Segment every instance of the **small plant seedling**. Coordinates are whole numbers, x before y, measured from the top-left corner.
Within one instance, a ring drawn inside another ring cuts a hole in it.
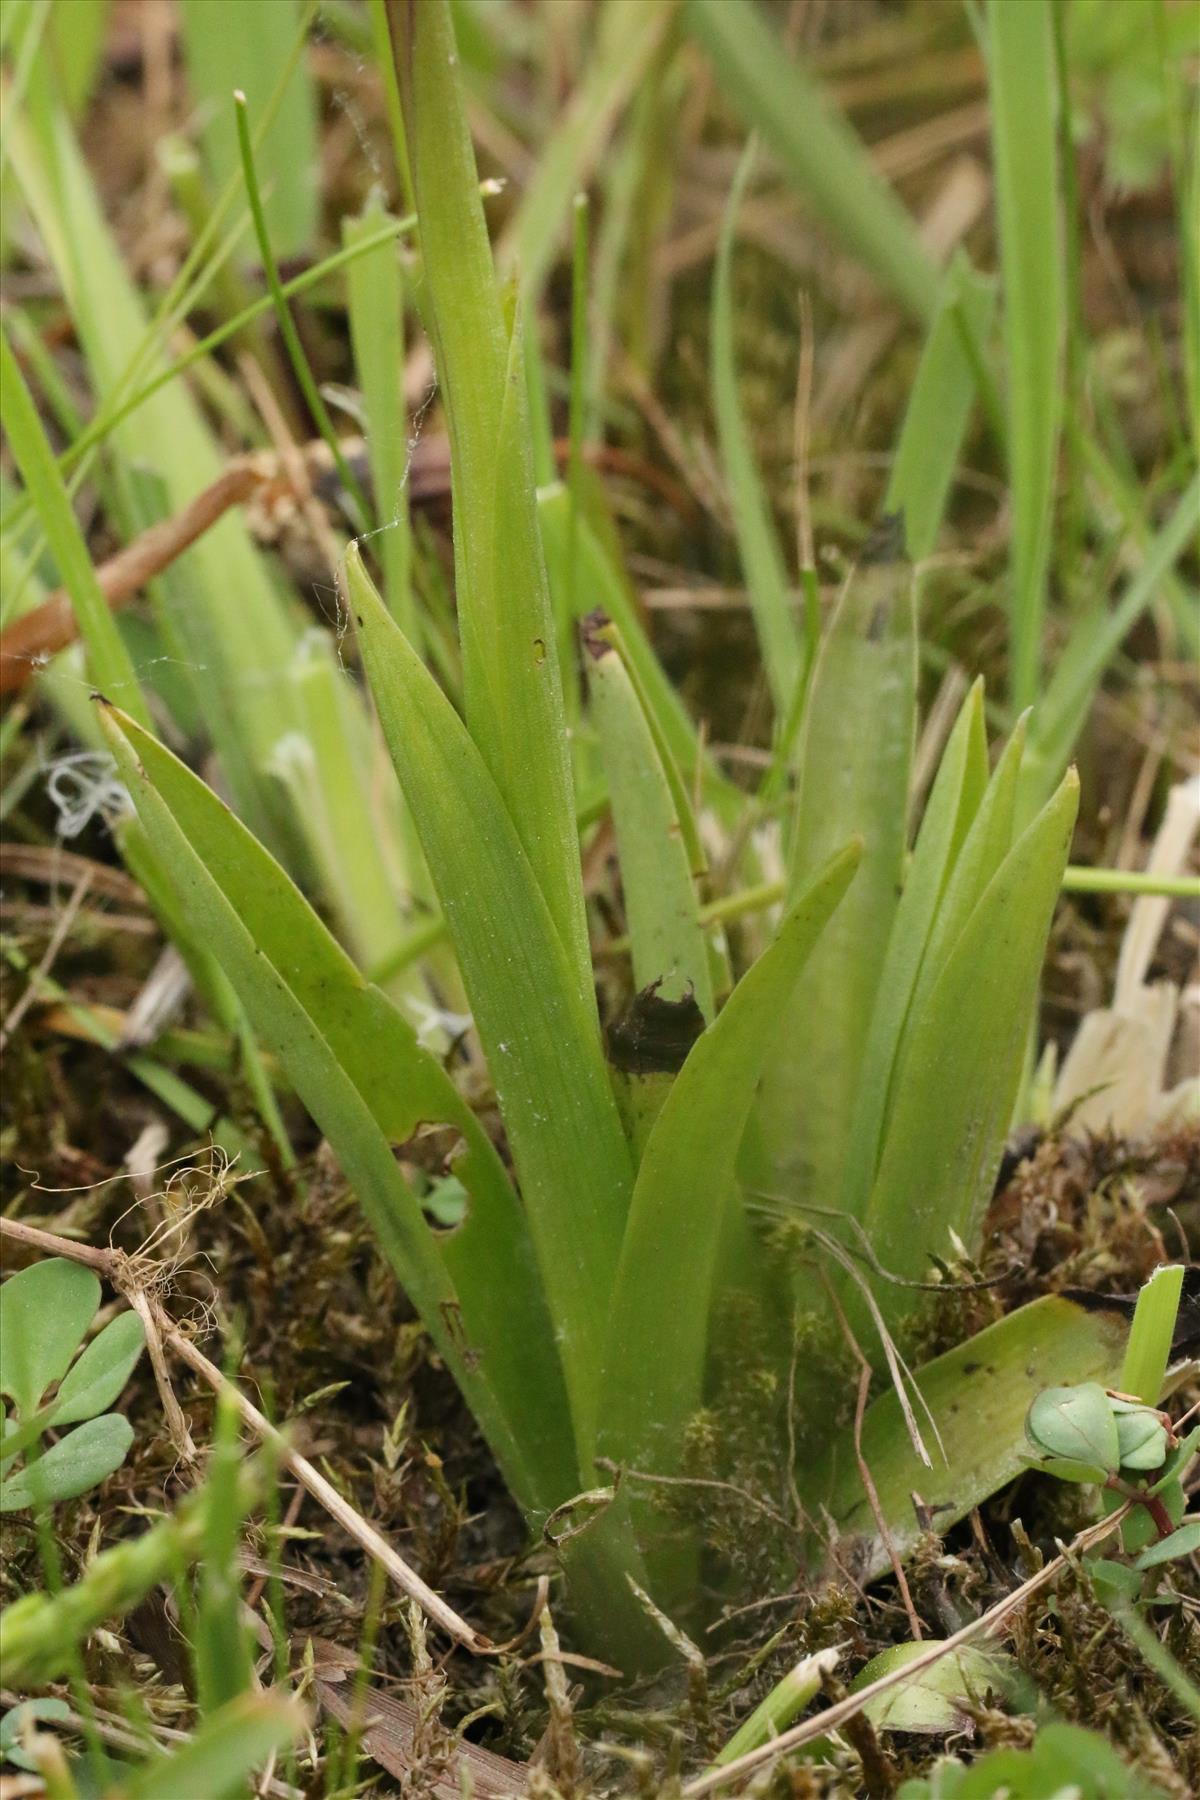
[[[1002,1793],[1010,1800],[1042,1800],[1069,1795],[1075,1800],[1160,1800],[1161,1791],[1121,1761],[1119,1755],[1095,1732],[1056,1722],[1039,1730],[1030,1749],[998,1748],[968,1767],[954,1759],[939,1760],[929,1776],[906,1782],[898,1791],[897,1800],[990,1800]]]
[[[1102,1487],[1115,1504],[1131,1500],[1136,1506],[1122,1529],[1123,1549],[1136,1557],[1135,1570],[1143,1570],[1194,1550],[1200,1542],[1200,1517],[1185,1518],[1184,1474],[1200,1443],[1200,1425],[1181,1435],[1169,1416],[1153,1404],[1162,1388],[1182,1286],[1183,1269],[1170,1265],[1157,1271],[1140,1294],[1124,1362],[1121,1389],[1107,1389],[1094,1382],[1046,1389],[1033,1401],[1026,1419],[1026,1435],[1037,1455],[1029,1465],[1063,1480]]]
[[[100,1283],[93,1272],[64,1258],[51,1258],[14,1275],[0,1293],[0,1389],[15,1403],[16,1417],[10,1424],[0,1403],[0,1512],[15,1512],[76,1497],[98,1484],[122,1464],[132,1441],[133,1431],[123,1414],[106,1411],[123,1389],[145,1343],[142,1322],[134,1311],[118,1315],[77,1355],[100,1304]],[[43,1452],[40,1442],[47,1429],[77,1426]]]

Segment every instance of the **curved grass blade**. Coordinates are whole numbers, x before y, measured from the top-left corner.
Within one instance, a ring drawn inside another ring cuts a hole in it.
[[[552,1503],[574,1471],[562,1463],[566,1421],[556,1403],[552,1341],[527,1298],[531,1291],[519,1211],[482,1132],[435,1059],[418,1049],[410,1027],[379,991],[368,987],[269,854],[198,779],[130,719],[105,705],[101,718],[151,845],[171,875],[188,920],[212,945],[263,1039],[279,1058],[298,1094],[332,1144],[380,1241],[477,1416],[515,1493],[528,1508]],[[421,1121],[457,1126],[468,1144],[458,1172],[471,1194],[475,1243],[466,1224],[453,1278],[445,1248],[455,1240],[436,1238],[400,1171],[391,1144],[409,1137]],[[547,1407],[544,1428],[522,1436],[510,1412]],[[497,1281],[505,1282],[503,1306],[496,1305]]]
[[[1014,708],[1020,711],[1036,699],[1041,678],[1041,638],[1045,609],[1063,389],[1061,366],[1065,336],[1065,287],[1059,201],[1054,50],[1050,0],[991,0],[988,11],[988,57],[998,222],[1003,280],[1010,473],[1013,515],[1010,609],[1011,677]]]
[[[742,156],[725,210],[714,273],[711,324],[711,358],[713,393],[721,449],[741,559],[763,661],[777,717],[784,719],[799,681],[803,662],[801,642],[789,601],[787,570],[750,441],[738,393],[734,346],[732,260],[737,217],[753,161],[753,140]]]
[[[925,322],[933,314],[938,277],[902,204],[877,173],[862,143],[813,77],[784,49],[754,0],[686,0],[684,24],[709,55],[719,83],[748,128],[757,129],[766,145],[833,233],[847,244],[914,318]]]
[[[906,408],[883,506],[884,512],[903,514],[907,554],[915,563],[926,559],[934,548],[976,390],[975,373],[966,342],[985,340],[995,309],[995,283],[974,271],[965,253],[954,259],[943,283],[937,311],[926,340]]]

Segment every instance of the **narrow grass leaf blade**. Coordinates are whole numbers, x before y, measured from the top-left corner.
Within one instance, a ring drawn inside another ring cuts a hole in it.
[[[388,0],[388,15],[419,217],[426,321],[432,338],[450,435],[455,533],[455,565],[467,726],[504,801],[571,964],[580,994],[592,992],[567,736],[553,618],[537,526],[519,318],[509,331],[498,291],[460,85],[454,26],[447,0],[423,0],[419,6]]]
[[[201,115],[203,152],[214,188],[220,189],[238,175],[240,164],[231,100],[234,89],[243,89],[257,112],[267,98],[278,72],[290,57],[303,8],[294,0],[181,0],[180,21],[188,80]],[[281,258],[310,251],[316,238],[319,167],[316,91],[306,61],[298,60],[256,159],[268,193],[266,211],[271,241]]]
[[[1010,470],[1013,514],[1010,603],[1011,678],[1014,706],[1018,711],[1031,704],[1038,694],[1063,392],[1062,369],[1066,308],[1061,229],[1056,124],[1056,88],[1051,0],[990,0],[987,18],[993,150],[1003,285]]]
[[[416,826],[451,935],[512,1146],[550,1310],[563,1333],[563,1362],[583,1458],[587,1460],[596,1378],[608,1315],[608,1302],[632,1180],[630,1160],[603,1058],[592,994],[584,994],[497,787],[464,725],[385,609],[352,546],[346,564],[350,608],[385,737]]]
[[[796,1199],[836,1206],[844,1179],[854,1104],[870,1022],[902,882],[915,717],[916,653],[911,567],[890,559],[888,546],[883,561],[862,563],[850,576],[825,635],[811,679],[802,737],[788,880],[792,897],[853,833],[862,836],[865,851],[853,887],[819,943],[785,1023],[776,1058],[765,1074],[759,1114],[768,1161],[765,1184]]]
[[[1020,1081],[1048,932],[1073,832],[1078,800],[1078,781],[1072,772],[1037,819],[1027,828],[989,884],[950,952],[911,1030],[894,1080],[895,1102],[865,1223],[874,1252],[884,1269],[906,1280],[925,1279],[930,1255],[952,1256],[954,1234],[968,1246],[974,1245],[998,1165]],[[913,1312],[912,1290],[881,1282],[877,1296],[884,1317],[893,1321]]]
[[[0,333],[0,384],[4,392],[5,427],[14,456],[37,511],[62,582],[69,596],[86,650],[90,680],[114,693],[133,713],[146,719],[145,705],[130,656],[99,585],[98,579],[35,405],[5,333]]]
[[[1194,477],[1147,550],[1141,567],[1130,581],[1118,604],[1109,612],[1088,615],[1078,621],[1031,721],[1029,767],[1022,779],[1022,814],[1027,817],[1045,800],[1066,767],[1098,687],[1111,660],[1134,625],[1157,596],[1177,560],[1195,540],[1200,522],[1200,476]]]
[[[815,79],[784,49],[755,0],[686,0],[684,24],[710,57],[718,83],[748,129],[755,129],[826,226],[854,252],[915,319],[927,322],[934,310],[939,278],[921,245],[911,218],[874,168],[863,145]]]
[[[1024,1470],[1027,1454],[1023,1423],[1032,1402],[1044,1388],[1093,1380],[1113,1384],[1120,1369],[1126,1328],[1111,1314],[1089,1311],[1062,1297],[1047,1296],[1026,1305],[918,1370],[914,1379],[937,1424],[945,1458],[936,1454],[932,1471],[916,1456],[896,1394],[888,1390],[869,1407],[864,1420],[861,1447],[895,1551],[903,1558],[912,1552],[922,1528],[911,1502],[915,1490],[936,1514],[940,1528],[947,1529]],[[844,1433],[825,1458],[824,1473],[805,1471],[802,1478],[818,1492],[826,1488],[829,1509],[840,1533],[839,1559],[854,1545],[859,1580],[875,1580],[890,1567],[891,1547],[881,1537],[862,1481],[852,1443]]]
[[[299,1702],[274,1693],[242,1694],[205,1719],[185,1745],[166,1755],[152,1758],[124,1780],[121,1791],[124,1800],[195,1800],[199,1794],[216,1795],[252,1789],[254,1775],[272,1755],[283,1752],[305,1730],[306,1714]]]
[[[811,952],[845,894],[859,860],[860,845],[850,844],[833,857],[791,906],[772,945],[740,981],[714,1024],[697,1040],[670,1091],[647,1142],[638,1173],[612,1299],[601,1411],[602,1441],[611,1455],[634,1466],[673,1472],[677,1466],[683,1427],[702,1402],[710,1305],[718,1255],[734,1193],[736,1158],[763,1066],[777,1039],[779,1024]]]
[[[350,264],[347,276],[349,320],[356,373],[364,404],[375,513],[381,532],[371,543],[383,566],[384,594],[390,609],[412,642],[420,648],[420,626],[410,581],[411,544],[406,487],[410,452],[403,385],[404,347],[403,295],[397,244],[388,240]],[[373,195],[360,217],[343,221],[343,242],[349,249],[377,236],[381,225],[391,222],[378,199]]]
[[[754,149],[749,146],[741,161],[726,205],[714,275],[711,326],[712,383],[721,452],[737,535],[739,549],[764,666],[777,716],[785,717],[800,675],[802,660],[800,637],[791,611],[787,570],[745,423],[738,388],[734,343],[732,262],[737,218],[752,163]]]
[[[905,412],[884,502],[884,512],[903,514],[907,553],[915,563],[926,559],[934,549],[976,391],[976,376],[967,348],[968,339],[985,339],[995,308],[995,283],[975,272],[964,254],[958,255],[945,278],[936,315],[928,333]]]
[[[641,82],[649,62],[669,29],[674,9],[671,0],[610,0],[596,15],[595,39],[582,65],[581,78],[539,150],[534,169],[500,250],[501,266],[516,268],[527,300],[536,300],[563,241],[573,196],[585,186],[619,115]]]
[[[1017,797],[1028,721],[1019,719],[967,826],[966,834],[949,874],[928,936],[908,1011],[904,1035],[893,1066],[893,1073],[902,1059],[911,1023],[920,1017],[929,994],[983,894],[1013,846]]]
[[[1166,1265],[1153,1272],[1139,1294],[1120,1380],[1121,1392],[1139,1397],[1147,1406],[1156,1407],[1159,1402],[1169,1361],[1185,1271],[1183,1265]]]

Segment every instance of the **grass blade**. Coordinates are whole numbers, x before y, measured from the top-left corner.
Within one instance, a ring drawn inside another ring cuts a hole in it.
[[[720,444],[742,563],[760,647],[777,717],[784,719],[801,675],[802,655],[800,637],[791,611],[787,570],[753,452],[740,403],[734,353],[732,259],[737,217],[754,156],[752,142],[742,157],[725,210],[714,275],[711,332],[712,381]]]
[[[549,136],[542,142],[534,171],[500,249],[500,264],[517,270],[526,300],[535,300],[558,253],[575,193],[587,183],[619,114],[636,91],[672,20],[674,0],[610,0],[596,15],[595,38],[578,83]]]
[[[180,19],[189,83],[202,112],[202,149],[214,186],[220,189],[240,171],[239,151],[229,104],[233,89],[246,89],[255,105],[265,100],[274,76],[290,56],[303,9],[295,0],[185,0],[181,0]],[[282,257],[309,251],[316,239],[318,147],[316,94],[310,74],[302,59],[294,68],[260,152],[263,180],[271,188],[265,206],[270,239]]]
[[[903,513],[907,553],[915,563],[924,560],[934,549],[976,390],[975,372],[967,347],[968,341],[983,341],[988,331],[995,307],[995,283],[975,273],[965,255],[956,257],[943,283],[938,308],[928,334],[904,416],[883,508],[886,513]]]
[[[580,986],[591,996],[590,967],[561,680],[547,583],[537,526],[519,320],[508,331],[497,286],[459,83],[454,27],[447,0],[424,0],[419,6],[388,0],[388,14],[418,209],[426,305],[450,434],[457,590],[467,724],[511,818]]]
[[[5,333],[0,332],[0,385],[4,391],[5,425],[12,451],[38,513],[63,585],[69,594],[86,650],[90,680],[117,694],[142,720],[149,718],[130,656],[96,578],[94,568],[32,397]]]
[[[1062,374],[1066,303],[1060,216],[1056,123],[1057,98],[1050,0],[990,0],[988,14],[990,87],[997,208],[1003,281],[1010,474],[1013,514],[1010,605],[1011,681],[1014,708],[1021,711],[1037,697],[1041,675],[1041,638],[1045,611],[1063,391]]]
[[[686,0],[684,24],[708,54],[721,87],[749,130],[754,129],[829,229],[853,251],[916,320],[926,322],[933,314],[938,286],[937,271],[919,242],[912,219],[874,168],[863,145],[813,77],[783,48],[754,0]]]
[[[406,489],[409,447],[404,395],[403,293],[396,243],[389,241],[351,263],[347,279],[350,327],[355,367],[364,402],[368,453],[370,458],[375,516],[382,533],[372,544],[381,559],[386,603],[412,642],[420,649],[420,623],[410,581],[411,541]],[[343,242],[347,248],[360,247],[386,224],[399,225],[387,216],[377,198],[372,197],[360,217],[343,221]]]

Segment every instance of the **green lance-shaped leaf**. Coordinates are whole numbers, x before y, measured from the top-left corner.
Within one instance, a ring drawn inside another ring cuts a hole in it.
[[[912,219],[874,168],[864,146],[814,78],[784,48],[755,0],[687,0],[683,21],[710,57],[718,83],[749,129],[757,129],[776,160],[828,227],[858,255],[915,318],[926,320],[934,308],[938,273],[920,244]]]
[[[630,1158],[604,1063],[592,995],[584,993],[499,791],[459,716],[388,615],[352,547],[346,561],[349,604],[388,747],[412,813],[456,952],[513,1151],[547,1302],[562,1339],[562,1358],[583,1465],[590,1455],[595,1386],[607,1323],[609,1299],[632,1182]]]
[[[60,1384],[54,1405],[53,1424],[57,1427],[94,1417],[114,1402],[123,1389],[144,1347],[144,1328],[138,1313],[127,1311],[112,1319],[83,1351]]]
[[[890,1097],[896,1093],[895,1078],[916,1022],[921,1018],[930,993],[983,894],[1012,848],[1015,812],[1027,724],[1025,717],[1019,719],[968,822],[965,834],[946,881],[927,937],[908,1008],[904,1031],[892,1063]]]
[[[1156,1405],[1161,1396],[1172,1345],[1185,1271],[1182,1265],[1165,1265],[1155,1270],[1140,1290],[1131,1327],[1129,1343],[1119,1385],[1122,1392],[1136,1396],[1148,1406]]]
[[[177,1750],[151,1759],[123,1781],[120,1791],[123,1800],[194,1800],[199,1794],[212,1795],[253,1791],[252,1775],[274,1754],[282,1752],[301,1735],[308,1719],[305,1710],[296,1700],[271,1692],[239,1695],[205,1719],[191,1738]]]
[[[916,651],[911,569],[892,559],[893,543],[883,543],[881,561],[866,560],[852,573],[836,606],[811,677],[802,738],[789,871],[789,894],[796,896],[834,850],[855,833],[863,838],[863,859],[852,888],[822,938],[782,1025],[777,1053],[765,1074],[759,1114],[768,1166],[763,1182],[793,1198],[828,1206],[840,1203],[855,1101],[870,1023],[902,881],[915,713]]]
[[[521,1308],[529,1286],[521,1253],[520,1216],[468,1111],[434,1061],[415,1048],[410,1029],[382,994],[366,985],[266,851],[187,769],[126,717],[105,705],[101,720],[149,839],[170,874],[190,923],[207,936],[254,1023],[336,1152],[379,1239],[491,1442],[516,1496],[527,1506],[545,1505],[567,1478],[557,1440],[552,1348],[533,1308]],[[425,1119],[459,1127],[470,1152],[460,1167],[491,1262],[473,1253],[457,1264],[461,1287],[397,1165],[391,1145]],[[536,1427],[523,1437],[513,1410],[547,1406],[546,1436]],[[496,1281],[515,1284],[498,1305]],[[521,1402],[522,1381],[534,1383]]]
[[[49,1385],[62,1379],[100,1304],[100,1284],[95,1274],[78,1263],[55,1257],[39,1262],[11,1277],[0,1291],[0,1389],[10,1395],[23,1419],[32,1414]]]
[[[411,538],[406,489],[409,444],[404,392],[403,297],[398,251],[395,242],[385,242],[350,265],[347,272],[348,311],[356,375],[363,394],[375,514],[383,534],[373,543],[383,565],[385,597],[391,611],[413,642],[420,646],[420,621],[411,586]],[[388,219],[377,193],[372,193],[361,216],[343,220],[342,233],[346,246],[357,245],[374,236]]]
[[[864,1417],[861,1447],[895,1548],[903,1558],[912,1550],[922,1530],[911,1503],[916,1490],[946,1530],[1025,1468],[1024,1422],[1028,1409],[1042,1389],[1068,1383],[1115,1380],[1126,1336],[1123,1324],[1113,1314],[1092,1312],[1060,1297],[1048,1295],[1023,1307],[916,1371],[915,1382],[937,1425],[943,1458],[930,1438],[934,1465],[931,1471],[916,1455],[897,1396],[890,1388],[871,1404]],[[842,1538],[862,1538],[854,1564],[862,1580],[872,1580],[889,1568],[889,1546],[881,1536],[862,1482],[851,1433],[848,1429],[831,1445],[819,1471],[800,1471],[806,1490],[827,1495],[829,1510]],[[843,1542],[839,1558],[852,1548]]]
[[[1120,1463],[1120,1449],[1117,1423],[1109,1397],[1102,1385],[1091,1382],[1067,1386],[1053,1386],[1040,1393],[1029,1409],[1025,1429],[1029,1442],[1043,1454],[1089,1465],[1106,1473],[1116,1470]]]
[[[508,331],[495,276],[460,87],[453,22],[447,0],[388,0],[387,9],[419,217],[426,318],[432,338],[450,438],[457,598],[463,657],[465,713],[471,735],[503,799],[583,994],[591,998],[590,968],[567,737],[553,619],[537,525],[519,319]]]
[[[726,206],[714,275],[711,323],[712,382],[720,445],[741,560],[765,670],[777,716],[785,718],[802,668],[801,639],[790,607],[788,573],[754,455],[738,392],[734,344],[732,261],[736,222],[754,154],[751,145],[742,157]]]
[[[946,746],[924,814],[892,928],[863,1060],[850,1138],[844,1194],[845,1210],[860,1217],[873,1181],[887,1115],[890,1081],[911,1000],[943,893],[968,830],[978,810],[988,781],[987,747],[983,711],[983,688],[980,680],[967,696]]]
[[[915,563],[928,557],[934,548],[976,391],[976,375],[967,345],[985,341],[995,307],[995,283],[975,272],[964,253],[958,254],[944,279],[937,311],[927,337],[905,411],[884,503],[885,512],[903,514],[907,553]]]
[[[740,981],[715,1023],[697,1040],[666,1099],[642,1154],[612,1299],[601,1408],[602,1446],[617,1460],[661,1472],[676,1473],[683,1427],[702,1402],[711,1302],[717,1259],[733,1201],[737,1152],[764,1064],[777,1038],[778,1024],[815,945],[850,884],[862,849],[852,842],[833,857],[789,908],[773,944]]]
[[[950,1256],[955,1235],[970,1248],[974,1246],[1015,1104],[1048,932],[1071,840],[1078,800],[1078,781],[1072,772],[1006,857],[950,950],[919,1015],[914,1019],[895,1075],[895,1100],[865,1223],[875,1254],[884,1268],[902,1279],[923,1279],[930,1255]],[[892,1283],[879,1284],[878,1300],[885,1317],[894,1322],[914,1309],[913,1292]]]
[[[712,1021],[715,1011],[707,945],[699,917],[694,868],[672,786],[622,656],[602,626],[596,625],[586,634],[589,696],[611,797],[636,987],[640,989],[661,981],[665,998],[677,1000],[690,988],[707,1023]]]
[[[572,595],[582,614],[598,606],[611,618],[620,632],[623,650],[647,714],[657,735],[689,782],[701,771],[707,782],[729,791],[716,769],[704,758],[694,726],[654,651],[638,613],[635,597],[586,517],[577,517],[572,541],[569,495],[564,485],[556,483],[538,492],[539,519],[549,571],[556,588]],[[577,578],[571,584],[568,566],[573,551]]]
[[[49,1448],[41,1457],[14,1473],[8,1473],[0,1484],[0,1514],[57,1503],[88,1491],[121,1466],[133,1439],[132,1427],[123,1415],[111,1412],[83,1423]]]

